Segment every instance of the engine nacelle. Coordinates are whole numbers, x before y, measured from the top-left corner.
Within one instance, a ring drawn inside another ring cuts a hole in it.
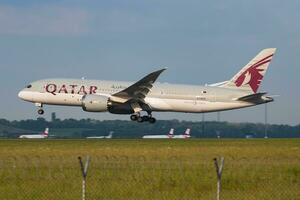
[[[83,96],[82,101],[82,107],[84,111],[93,112],[104,112],[108,110],[108,97],[100,95],[96,95],[90,94],[92,95],[87,95]]]

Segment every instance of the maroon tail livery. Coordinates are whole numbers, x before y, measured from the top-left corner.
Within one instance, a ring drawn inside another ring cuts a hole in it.
[[[249,91],[249,93],[257,93],[257,92],[265,74],[271,61],[276,50],[275,48],[270,48],[268,49],[264,49],[244,67],[233,78],[222,86],[223,87],[234,88]]]

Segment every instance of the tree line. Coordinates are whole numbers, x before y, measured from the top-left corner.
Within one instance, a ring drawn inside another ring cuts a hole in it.
[[[43,118],[36,118],[38,119],[18,120],[11,121],[4,119],[0,119],[0,136],[3,137],[13,138],[21,134],[36,132],[37,133],[43,131],[46,127],[50,127],[50,135],[57,138],[81,138],[89,136],[94,136],[105,135],[112,131],[114,132],[114,138],[139,138],[146,134],[167,134],[171,128],[175,128],[175,134],[183,134],[186,128],[190,128],[192,137],[201,138],[214,138],[218,137],[225,138],[243,138],[247,136],[258,138],[263,138],[265,135],[266,127],[268,137],[277,138],[300,138],[300,124],[295,126],[287,125],[279,125],[273,124],[266,126],[262,123],[237,123],[225,122],[207,121],[203,122],[171,120],[159,120],[156,124],[139,123],[123,120],[105,120],[103,121],[91,119],[82,119],[78,120],[74,119],[56,119],[52,121],[48,121]]]

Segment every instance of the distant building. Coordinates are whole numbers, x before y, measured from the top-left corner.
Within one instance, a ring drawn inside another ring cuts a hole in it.
[[[249,134],[250,135],[245,135],[245,138],[248,139],[254,138],[254,136]]]
[[[51,114],[51,120],[52,122],[56,121],[56,114],[57,113],[53,112]]]

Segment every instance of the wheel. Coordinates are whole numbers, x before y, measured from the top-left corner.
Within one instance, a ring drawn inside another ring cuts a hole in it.
[[[143,121],[149,121],[149,117],[147,116],[142,116]]]
[[[138,116],[140,117],[137,118],[137,122],[141,123],[145,121],[144,120],[143,117]]]
[[[138,118],[138,116],[136,115],[131,115],[130,118],[132,121],[136,121]]]
[[[148,122],[152,124],[156,122],[156,119],[152,117],[150,117],[148,121],[150,121]]]
[[[43,109],[39,109],[38,112],[39,115],[43,115],[44,114],[44,110]]]

